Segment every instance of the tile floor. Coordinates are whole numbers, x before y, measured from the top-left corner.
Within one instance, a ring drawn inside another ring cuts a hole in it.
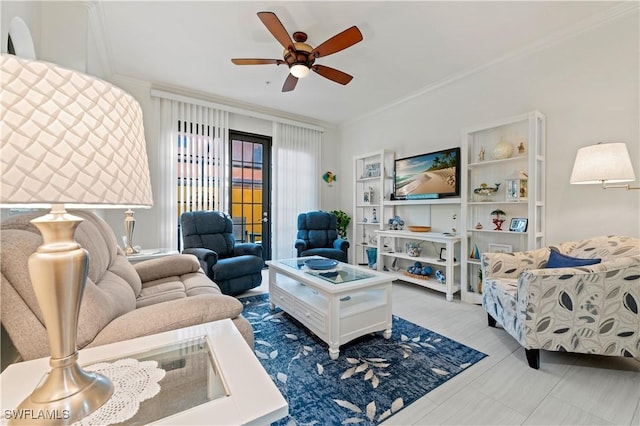
[[[541,351],[541,366],[539,370],[529,368],[522,348],[503,329],[487,327],[486,315],[480,306],[463,303],[457,298],[448,303],[443,294],[396,280],[393,287],[393,313],[407,320],[456,340],[483,352],[489,356],[388,419],[383,425],[640,425],[640,359],[549,352]],[[265,270],[263,285],[248,293],[260,293],[268,291],[268,278]]]

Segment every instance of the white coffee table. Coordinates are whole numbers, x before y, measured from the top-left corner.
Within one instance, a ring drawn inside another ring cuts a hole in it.
[[[312,270],[305,266],[305,260],[323,258],[315,256],[300,258],[270,261],[266,262],[269,266],[269,298],[272,310],[278,306],[303,324],[310,330],[329,345],[329,354],[332,359],[338,359],[340,345],[371,332],[382,331],[385,338],[390,338],[392,330],[392,318],[391,289],[393,277],[387,274],[338,262],[336,269],[324,270]]]
[[[288,415],[288,404],[230,319],[218,321],[102,346],[81,350],[79,356],[80,365],[84,365],[124,358],[154,359],[168,372],[160,382],[161,392],[152,398],[143,402],[137,415],[146,417],[129,419],[137,424],[149,423],[171,425],[211,425],[270,424]],[[2,411],[14,409],[36,386],[48,369],[48,357],[10,365],[0,376],[0,388],[2,395]],[[193,396],[203,394],[207,400],[194,406]],[[168,413],[161,419],[152,419],[159,412]],[[0,424],[5,424],[9,421],[3,414]],[[188,342],[200,342],[197,346]],[[193,389],[201,384],[202,389]]]

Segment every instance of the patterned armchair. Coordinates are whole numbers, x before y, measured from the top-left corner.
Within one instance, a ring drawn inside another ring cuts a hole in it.
[[[601,259],[601,263],[586,266],[545,269],[551,248],[511,253],[483,253],[481,265],[484,279],[482,306],[488,314],[489,325],[494,327],[498,323],[524,347],[530,367],[539,369],[539,350],[558,351],[615,356],[640,357],[640,239],[620,236],[604,236],[573,242],[563,243],[554,247],[559,253],[582,259]]]

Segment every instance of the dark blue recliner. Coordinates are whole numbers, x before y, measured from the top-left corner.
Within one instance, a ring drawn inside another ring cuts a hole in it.
[[[261,272],[264,266],[262,255],[263,249],[261,245],[253,243],[236,243],[233,234],[233,220],[227,213],[216,211],[193,211],[183,213],[180,218],[184,247],[182,254],[194,254],[198,259],[202,268],[209,278],[219,286],[223,294],[236,295],[260,285],[262,280]]]
[[[295,242],[295,246],[297,250],[298,257],[317,255],[348,263],[348,254],[349,242],[338,237],[337,230],[337,219],[335,215],[331,213],[323,211],[314,211],[306,213],[302,213],[298,215],[297,225],[298,227],[297,238]]]

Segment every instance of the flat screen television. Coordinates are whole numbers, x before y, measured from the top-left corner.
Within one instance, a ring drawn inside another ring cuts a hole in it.
[[[438,151],[395,160],[394,181],[394,198],[399,200],[410,199],[453,197],[460,195],[460,147]]]

